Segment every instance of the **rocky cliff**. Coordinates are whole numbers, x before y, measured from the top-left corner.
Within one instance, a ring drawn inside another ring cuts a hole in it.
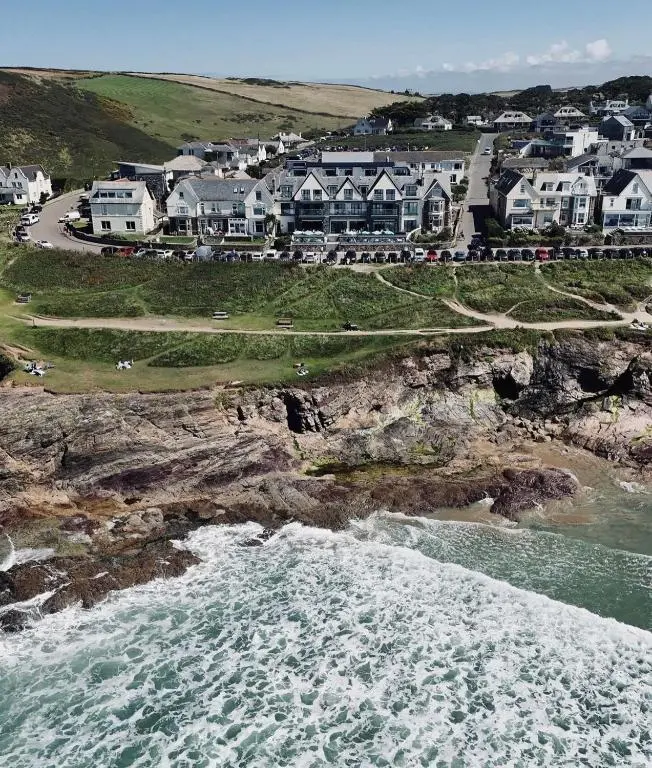
[[[590,342],[579,336],[541,345],[534,353],[478,346],[425,347],[418,355],[387,363],[359,379],[317,386],[127,395],[54,395],[42,390],[10,388],[0,389],[0,526],[22,545],[52,547],[59,555],[43,564],[13,566],[0,580],[0,623],[20,627],[22,614],[1,608],[47,591],[52,593],[42,610],[56,610],[72,602],[91,604],[112,589],[183,570],[193,559],[167,543],[199,525],[257,520],[272,530],[289,519],[338,528],[352,517],[382,508],[416,514],[447,506],[462,506],[488,495],[495,499],[494,511],[516,520],[523,509],[574,493],[574,483],[567,474],[536,465],[518,450],[524,440],[571,442],[647,474],[652,456],[652,353],[648,343]]]

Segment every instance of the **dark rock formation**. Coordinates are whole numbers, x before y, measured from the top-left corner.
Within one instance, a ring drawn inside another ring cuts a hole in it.
[[[572,496],[578,491],[577,483],[569,474],[559,470],[551,469],[534,469],[518,471],[507,469],[503,474],[508,483],[501,489],[492,506],[491,511],[513,521],[518,521],[522,512],[530,510],[542,505],[551,500],[557,500]]]

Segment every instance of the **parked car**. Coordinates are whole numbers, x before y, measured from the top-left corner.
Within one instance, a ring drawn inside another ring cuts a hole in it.
[[[427,253],[425,258],[426,262],[431,263],[433,263],[439,260],[439,255],[436,250],[430,249]]]
[[[357,324],[348,321],[342,325],[344,331],[355,331],[359,330],[359,328]]]
[[[456,250],[453,256],[453,261],[460,263],[467,261],[467,252],[462,250]]]
[[[584,248],[579,248],[581,249],[577,249],[577,258],[581,259],[582,260],[586,260],[590,257],[589,256],[588,250]]]
[[[44,240],[38,240],[35,244],[37,248],[46,249],[54,249],[54,247],[52,243],[48,241]]]
[[[602,249],[598,248],[594,248],[590,249],[589,254],[590,258],[595,259],[601,259],[604,257],[604,253]]]
[[[212,314],[212,319],[217,320],[228,320],[230,316],[227,312],[223,311],[214,311]]]
[[[451,251],[447,249],[441,251],[440,257],[443,262],[451,262],[453,257]]]
[[[420,248],[415,248],[414,253],[414,261],[417,263],[423,263],[425,260],[425,253],[424,249],[419,247]]]
[[[618,258],[618,253],[616,249],[610,248],[608,248],[604,250],[604,258],[609,259],[614,259]]]
[[[508,260],[507,259],[507,253],[505,249],[496,249],[494,252],[494,256],[495,260],[500,261]]]
[[[480,253],[478,250],[474,249],[470,249],[468,252],[468,260],[473,261],[479,261],[480,259]]]
[[[361,263],[371,263],[371,254],[368,252],[363,252],[360,259]]]
[[[100,255],[107,256],[114,255],[118,253],[120,249],[116,246],[106,246],[101,248]]]
[[[569,247],[564,247],[560,250],[562,250],[564,260],[565,259],[570,259],[574,257],[574,249]]]
[[[28,213],[21,216],[20,220],[20,224],[24,226],[30,226],[36,223],[40,220],[39,214],[32,213]]]
[[[81,214],[77,211],[68,211],[62,216],[58,220],[59,223],[66,223],[74,221],[77,221],[81,219]]]
[[[16,238],[17,242],[21,243],[25,243],[30,241],[31,240],[31,236],[26,232],[22,232],[18,234],[17,233]]]
[[[515,261],[517,257],[521,255],[519,249],[509,249],[506,254],[506,258],[501,258],[501,261]]]

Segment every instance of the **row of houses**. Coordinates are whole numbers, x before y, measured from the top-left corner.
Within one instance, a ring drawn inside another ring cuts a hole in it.
[[[11,166],[0,166],[0,204],[8,204],[23,205],[39,203],[52,196],[51,178],[41,165]]]
[[[145,180],[116,179],[94,183],[90,198],[93,231],[97,233],[131,233],[139,235],[150,231],[165,212],[170,233],[182,235],[263,237],[272,226],[278,234],[291,234],[296,231],[315,230],[334,235],[361,231],[408,232],[418,228],[437,233],[452,224],[452,184],[460,182],[465,172],[465,160],[455,152],[323,152],[316,161],[290,157],[283,167],[268,174],[264,179],[238,178],[221,178],[212,173],[189,174],[178,179],[157,216],[156,201]]]
[[[647,169],[619,168],[599,189],[594,175],[584,173],[580,170],[560,172],[536,172],[530,177],[511,169],[505,170],[490,191],[490,202],[497,220],[506,228],[543,229],[555,224],[571,228],[582,229],[591,224],[598,223],[607,232],[617,229],[652,234],[652,165]]]

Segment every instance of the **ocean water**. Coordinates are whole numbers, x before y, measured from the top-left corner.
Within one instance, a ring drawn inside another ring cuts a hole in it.
[[[19,636],[0,636],[0,764],[17,768],[125,768],[129,766],[173,768],[300,768],[393,766],[447,768],[533,768],[537,766],[649,766],[652,761],[652,644],[649,583],[651,559],[638,545],[652,511],[647,495],[617,489],[614,505],[630,522],[613,524],[632,531],[630,552],[625,535],[611,548],[606,524],[551,526],[535,520],[527,527],[378,514],[338,534],[291,524],[259,548],[241,546],[261,529],[253,524],[196,531],[186,543],[203,561],[177,580],[154,583],[120,593],[90,612],[73,609],[48,617]]]

